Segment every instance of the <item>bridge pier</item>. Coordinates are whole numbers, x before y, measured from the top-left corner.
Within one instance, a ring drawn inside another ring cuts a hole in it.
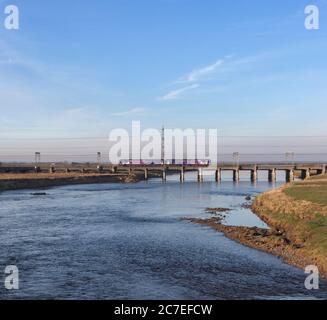
[[[233,169],[233,181],[235,182],[239,182],[240,178],[240,170],[238,169]]]
[[[198,182],[203,182],[203,170],[204,169],[200,168],[198,170]]]
[[[255,168],[251,170],[251,182],[256,182],[257,180],[257,169],[255,166]]]
[[[144,180],[148,180],[148,169],[145,169],[144,172]]]
[[[310,169],[302,169],[301,172],[301,178],[304,180],[310,177]]]
[[[293,182],[294,180],[294,170],[292,169],[287,169],[286,172],[286,181],[289,182]]]
[[[322,168],[318,170],[317,169],[317,174],[326,174],[326,165],[324,165],[326,164],[322,165]]]
[[[221,170],[219,167],[215,172],[215,180],[216,182],[220,182],[221,180]]]
[[[166,170],[162,170],[162,180],[165,181],[167,180],[167,171]]]
[[[276,170],[274,167],[273,169],[269,169],[268,172],[268,181],[271,182],[276,182]]]
[[[184,182],[185,180],[185,171],[184,166],[180,171],[180,182]]]

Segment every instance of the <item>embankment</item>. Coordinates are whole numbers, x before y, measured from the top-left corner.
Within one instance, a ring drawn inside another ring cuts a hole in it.
[[[327,277],[327,205],[317,201],[317,195],[320,195],[319,200],[322,196],[321,192],[326,182],[323,180],[308,180],[304,182],[287,185],[275,190],[263,194],[257,197],[253,204],[253,211],[274,230],[278,230],[287,240],[287,244],[281,248],[274,249],[272,253],[276,254],[288,262],[302,268],[308,265],[317,265],[321,274]],[[327,201],[327,192],[324,192],[324,197]]]
[[[104,183],[120,183],[135,182],[139,181],[141,177],[135,175],[113,174],[99,174],[59,173],[49,174],[40,173],[36,174],[0,174],[0,191],[23,189],[30,189],[43,188],[67,185],[81,184]]]
[[[247,246],[267,252],[282,258],[286,262],[300,268],[304,268],[309,265],[316,265],[319,269],[321,275],[327,279],[327,182],[326,177],[322,176],[320,178],[292,184],[287,184],[280,188],[259,195],[253,202],[252,209],[261,219],[269,225],[269,230],[264,229],[233,226],[226,226],[221,223],[221,218],[217,217],[213,217],[208,219],[200,219],[186,218],[185,220],[214,228],[216,230],[225,234],[225,236]]]

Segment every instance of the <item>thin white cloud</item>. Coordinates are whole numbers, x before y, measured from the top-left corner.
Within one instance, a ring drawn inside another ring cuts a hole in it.
[[[214,73],[224,64],[224,59],[219,59],[221,60],[218,60],[214,63],[204,67],[197,69],[196,69],[179,79],[177,82],[184,83],[190,83],[197,82],[201,80],[207,76]]]
[[[174,100],[178,99],[184,93],[191,90],[198,88],[199,86],[198,84],[194,84],[180,89],[170,91],[170,92],[163,96],[158,98],[159,101],[163,101]]]
[[[173,83],[186,84],[191,84],[179,89],[173,90],[169,92],[165,95],[161,97],[157,98],[157,100],[162,101],[176,100],[180,98],[185,92],[193,90],[199,87],[198,82],[205,80],[208,76],[213,74],[224,64],[224,60],[220,59],[214,63],[198,69],[196,69],[189,73],[185,75]]]
[[[239,71],[245,68],[249,69],[256,65],[256,63],[264,60],[271,57],[272,53],[268,53],[264,54],[245,57],[236,59],[234,55],[230,55],[226,56],[222,59],[218,60],[214,63],[198,69],[195,69],[191,72],[183,76],[177,80],[172,83],[176,84],[180,84],[189,85],[180,89],[176,89],[169,92],[165,95],[156,99],[162,101],[176,100],[182,96],[186,92],[198,88],[201,83],[201,88],[205,88],[200,93],[218,92],[222,92],[222,87],[216,85],[214,88],[208,87],[209,83],[208,79],[212,85],[217,78],[217,74],[224,75],[232,74]]]
[[[145,108],[134,108],[126,111],[114,113],[110,114],[113,116],[126,116],[134,114],[141,113],[145,111]]]

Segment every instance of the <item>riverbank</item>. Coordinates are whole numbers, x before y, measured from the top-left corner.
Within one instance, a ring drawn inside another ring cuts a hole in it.
[[[185,219],[191,222],[211,227],[220,232],[224,233],[226,237],[245,245],[277,256],[281,258],[286,262],[300,268],[304,268],[309,265],[314,265],[318,266],[321,275],[326,278],[327,276],[327,176],[320,176],[301,182],[285,185],[280,188],[259,195],[253,202],[252,209],[271,229],[264,229],[233,226],[226,226],[221,223],[221,217],[214,217],[207,219]]]
[[[81,184],[104,183],[130,183],[140,181],[142,176],[123,174],[114,174],[80,173],[32,173],[30,174],[0,174],[0,191],[14,190],[21,189],[30,189],[43,188],[67,185]]]
[[[280,188],[263,194],[256,198],[253,204],[253,211],[264,221],[275,230],[280,230],[280,232],[286,236],[289,241],[287,245],[289,252],[278,254],[286,261],[297,266],[302,268],[308,265],[316,265],[319,269],[321,274],[326,278],[327,276],[327,175],[306,180],[302,182],[298,182],[286,185]]]

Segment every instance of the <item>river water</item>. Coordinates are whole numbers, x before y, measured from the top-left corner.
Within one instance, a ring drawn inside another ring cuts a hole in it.
[[[179,184],[177,176],[170,176],[165,184],[158,179],[134,184],[100,184],[67,186],[42,190],[48,194],[44,196],[32,196],[37,190],[8,191],[0,193],[0,299],[26,298],[47,299],[256,299],[298,299],[327,298],[327,285],[321,281],[319,291],[309,291],[304,288],[305,275],[303,271],[283,263],[280,259],[265,253],[245,247],[230,240],[210,228],[181,221],[182,217],[206,217],[205,207],[225,207],[234,209],[224,223],[233,225],[266,226],[247,209],[241,207],[247,195],[255,195],[274,187],[265,181],[259,181],[256,185],[244,180],[237,184],[227,180],[218,185],[208,176],[205,183],[198,185],[193,174],[188,174],[185,184]],[[16,291],[7,291],[3,285],[5,277],[4,270],[7,265],[16,265],[19,269],[20,288]]]

